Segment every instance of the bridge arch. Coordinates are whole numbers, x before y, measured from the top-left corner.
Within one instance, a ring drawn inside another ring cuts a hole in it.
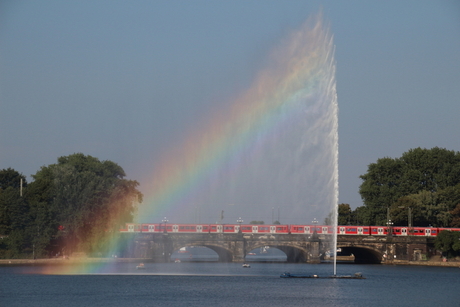
[[[337,247],[341,249],[343,253],[347,253],[353,254],[355,258],[354,263],[381,264],[383,255],[381,251],[375,248],[369,246],[355,245],[342,244],[338,244]]]
[[[216,252],[219,258],[218,261],[221,262],[232,262],[233,260],[233,254],[231,250],[225,248],[220,245],[211,244],[207,243],[208,244],[198,243],[184,243],[176,242],[173,246],[173,251],[179,250],[180,248],[184,247],[199,246],[203,246],[208,248]]]
[[[243,256],[246,257],[248,252],[255,249],[260,248],[267,246],[271,248],[276,248],[280,250],[285,253],[287,257],[286,261],[290,263],[303,263],[307,261],[307,250],[299,246],[288,244],[281,244],[277,242],[265,242],[259,243],[253,244],[248,245],[246,249],[246,254]]]

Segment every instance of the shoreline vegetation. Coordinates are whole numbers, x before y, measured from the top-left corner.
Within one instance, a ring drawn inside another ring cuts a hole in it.
[[[76,265],[98,263],[127,263],[152,262],[152,259],[146,258],[102,258],[80,257],[69,257],[65,258],[61,257],[59,258],[26,259],[0,259],[0,266],[36,265]],[[436,256],[428,260],[420,261],[394,260],[390,262],[382,262],[382,265],[404,265],[427,266],[450,267],[460,267],[460,261],[455,259],[450,259],[444,262],[442,257]],[[338,257],[337,260],[341,263],[353,263],[353,256],[348,256],[344,257]],[[331,263],[332,262],[324,262],[324,264]]]
[[[94,256],[111,256],[107,253],[112,247],[111,235],[120,235],[120,226],[132,223],[144,197],[138,189],[139,182],[127,179],[124,171],[117,163],[107,160],[103,161],[80,152],[71,155],[59,157],[57,163],[44,166],[32,177],[33,181],[28,184],[25,176],[11,168],[0,170],[0,258],[15,259],[23,258],[40,259],[56,255],[70,255],[71,260],[78,258],[71,252],[76,251]],[[414,148],[408,151],[399,158],[382,158],[369,165],[367,173],[359,177],[364,181],[358,189],[364,204],[352,210],[350,204],[338,204],[337,224],[348,226],[371,225],[386,227],[389,234],[394,235],[390,228],[407,225],[409,234],[417,227],[447,228],[452,231],[436,231],[436,238],[430,248],[440,252],[448,261],[439,260],[439,265],[444,266],[453,261],[460,261],[460,156],[460,152],[435,147],[431,149]],[[399,259],[383,259],[385,264],[400,263]],[[332,225],[331,217],[327,217],[324,224]],[[424,258],[418,265],[433,262]],[[410,260],[416,258],[411,255],[401,256]],[[143,256],[147,255],[136,253],[127,255]],[[416,262],[402,261],[407,265]],[[425,256],[432,255],[424,250]]]

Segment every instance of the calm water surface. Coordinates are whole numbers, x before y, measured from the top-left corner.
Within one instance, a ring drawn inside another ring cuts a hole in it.
[[[41,268],[36,266],[0,267],[0,306],[151,306],[340,306],[460,306],[460,268],[451,268],[367,265],[338,265],[338,275],[349,275],[359,271],[368,279],[362,280],[332,279],[283,279],[278,276],[285,272],[330,276],[332,272],[332,264],[322,264],[252,263],[249,269],[235,263],[190,263],[146,264],[146,270],[136,270],[136,264],[120,263],[104,268],[96,274],[92,273],[75,275],[37,275]]]

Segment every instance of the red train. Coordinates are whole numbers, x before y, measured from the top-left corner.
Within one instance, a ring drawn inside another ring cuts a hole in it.
[[[242,233],[263,233],[286,234],[313,234],[315,231],[319,234],[333,234],[333,226],[307,225],[267,225],[213,224],[180,224],[158,223],[145,223],[141,224],[131,223],[127,223],[124,228],[120,229],[120,232],[125,233],[135,232],[140,233],[161,233],[165,232],[180,233],[237,233],[241,230]],[[460,228],[415,227],[399,226],[391,226],[392,235],[397,236],[406,236],[410,235],[417,236],[435,236],[443,230],[456,231],[460,232]],[[337,226],[337,233],[340,235],[371,235],[380,236],[388,235],[389,227],[383,226]]]

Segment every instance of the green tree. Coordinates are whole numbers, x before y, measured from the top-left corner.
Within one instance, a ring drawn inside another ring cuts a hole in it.
[[[370,216],[370,212],[368,210],[367,211],[365,206],[361,206],[352,211],[352,220],[351,225],[371,225],[370,219],[371,220]]]
[[[364,202],[367,213],[363,216],[366,224],[381,225],[385,225],[387,218],[387,208],[400,197],[398,188],[401,184],[402,164],[397,160],[389,158],[378,159],[377,163],[370,164],[368,168],[368,172],[360,177],[363,181],[359,191]]]
[[[416,195],[422,191],[433,194],[454,186],[460,184],[460,153],[435,147],[431,149],[422,149],[420,148],[412,149],[405,153],[399,158],[386,158],[378,159],[377,162],[369,165],[367,173],[359,177],[363,180],[359,190],[364,203],[364,207],[366,212],[362,212],[365,224],[385,225],[387,221],[387,210],[391,207],[403,196]],[[433,212],[437,218],[433,223],[441,224],[447,222],[449,217],[443,213],[447,207],[452,211],[451,205],[446,202],[439,202],[438,207],[430,207],[439,213]],[[424,197],[428,195],[419,195],[419,197]],[[446,197],[448,197],[448,191],[446,190]]]
[[[412,225],[423,226],[448,227],[452,226],[453,216],[452,212],[460,201],[460,185],[456,185],[456,186],[443,189],[436,192],[430,191],[421,191],[417,193],[402,197],[391,206],[390,214],[391,218],[395,225],[407,225],[409,214],[409,208],[411,212]],[[403,224],[403,220],[407,221]]]
[[[454,257],[459,254],[460,248],[460,232],[446,231],[441,231],[437,236],[435,242],[435,248],[441,251],[443,255],[449,258]]]
[[[390,217],[395,227],[396,226],[408,226],[409,224],[414,225],[414,220],[417,225],[421,225],[427,221],[425,220],[421,221],[421,214],[417,203],[414,199],[414,197],[408,196],[403,196],[396,201],[390,208]]]
[[[58,246],[54,247],[51,245],[56,245],[57,241],[59,227],[59,223],[54,216],[51,205],[54,199],[53,192],[53,176],[50,168],[42,167],[40,171],[35,176],[35,181],[28,185],[26,196],[28,200],[30,208],[30,216],[31,218],[29,230],[32,236],[33,257],[42,257],[55,255],[60,249]]]
[[[438,191],[437,193],[439,203],[444,203],[450,209],[448,210],[453,210],[459,203],[460,205],[460,184],[458,184],[454,186],[450,186]]]
[[[27,182],[25,176],[24,176],[18,172],[11,168],[7,168],[9,169],[4,169],[0,170],[0,191],[5,189],[9,187],[11,187],[18,190],[19,192],[21,185],[21,179],[22,181],[22,185],[23,187],[27,187]]]
[[[23,188],[27,187],[27,182],[25,177],[13,169],[9,168],[0,170],[0,235],[1,239],[0,250],[0,257],[7,258],[14,258],[23,257],[22,253],[30,247],[28,243],[29,242],[27,229],[30,221],[29,210],[29,206],[27,200],[22,196]]]
[[[30,220],[28,204],[24,198],[19,195],[19,190],[12,187],[8,187],[0,192],[0,203],[2,207],[2,216],[1,235],[5,235],[5,249],[9,251],[8,258],[21,258],[25,256],[21,255],[28,250],[29,246],[27,238],[28,238],[27,230]]]
[[[349,204],[345,204],[343,203],[338,205],[338,225],[351,225],[352,221],[352,211]]]
[[[142,202],[142,194],[137,190],[138,182],[124,179],[125,174],[122,168],[112,161],[100,161],[96,158],[79,153],[68,156],[58,158],[58,163],[43,167],[33,176],[34,180],[30,185],[30,197],[34,215],[35,229],[40,235],[36,236],[44,245],[51,235],[65,243],[66,253],[74,251],[94,252],[108,248],[109,238],[114,235],[122,224],[132,221],[134,212],[138,203]],[[48,239],[39,237],[44,235]]]
[[[450,213],[452,217],[452,220],[450,225],[451,227],[460,228],[460,202]]]

